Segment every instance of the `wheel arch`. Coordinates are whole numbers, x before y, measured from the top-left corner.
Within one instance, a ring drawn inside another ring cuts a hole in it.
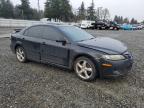
[[[19,47],[23,47],[22,43],[21,42],[17,42],[15,45],[14,50],[16,53],[16,48]]]
[[[97,72],[97,77],[98,77],[102,76],[100,74],[99,62],[98,61],[94,59],[95,58],[88,54],[79,54],[74,57],[72,62],[71,69],[74,69],[74,64],[76,60],[77,59],[81,57],[85,57],[89,59],[95,64],[96,64],[95,67],[98,73]]]
[[[76,60],[77,59],[81,57],[85,57],[90,59],[94,64],[96,64],[97,71],[99,71],[98,68],[99,64],[98,66],[98,62],[99,61],[95,60],[94,59],[91,55],[82,53],[83,54],[79,54],[77,55],[73,58],[71,67],[73,70],[74,64]]]

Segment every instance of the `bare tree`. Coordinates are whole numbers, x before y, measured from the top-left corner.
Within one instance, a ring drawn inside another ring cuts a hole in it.
[[[108,9],[106,8],[104,9],[103,10],[103,20],[108,20],[110,17],[110,13]]]
[[[96,15],[99,21],[100,20],[108,20],[110,17],[110,13],[108,9],[107,8],[103,9],[103,7],[98,7],[96,11]]]

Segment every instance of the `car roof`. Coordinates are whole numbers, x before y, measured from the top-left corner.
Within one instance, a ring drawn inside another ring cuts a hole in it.
[[[39,26],[46,26],[53,27],[57,29],[59,29],[61,27],[74,27],[74,26],[66,24],[61,23],[63,24],[59,23],[47,23],[43,24],[36,24],[26,27],[25,28],[21,30],[22,31],[18,33],[21,33],[26,32],[24,31],[32,27]]]
[[[65,24],[61,23],[63,24],[59,23],[50,23],[46,24],[36,24],[29,27],[36,26],[44,26],[42,25],[46,26],[57,27],[55,28],[60,27],[74,27],[71,25]]]

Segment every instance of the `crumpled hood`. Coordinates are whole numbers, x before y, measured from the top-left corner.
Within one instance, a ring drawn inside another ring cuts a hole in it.
[[[111,38],[105,37],[97,37],[97,38],[90,40],[89,40],[78,42],[78,45],[82,47],[85,47],[97,50],[110,54],[120,54],[126,51],[127,49],[127,47],[121,42],[117,40]]]

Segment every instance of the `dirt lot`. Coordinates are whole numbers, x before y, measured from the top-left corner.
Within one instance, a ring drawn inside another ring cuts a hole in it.
[[[25,64],[20,63],[16,60],[15,56],[11,51],[9,47],[10,42],[9,38],[1,38],[0,41],[0,108],[143,108],[144,106],[144,31],[87,31],[96,36],[106,36],[114,38],[120,40],[128,45],[129,49],[133,54],[135,61],[133,68],[130,74],[124,78],[112,79],[98,79],[93,82],[85,82],[78,79],[74,73],[68,70],[59,69],[59,68],[51,66],[33,62],[29,62]],[[10,30],[4,29],[0,29],[0,35],[6,34],[12,31],[10,28]]]

